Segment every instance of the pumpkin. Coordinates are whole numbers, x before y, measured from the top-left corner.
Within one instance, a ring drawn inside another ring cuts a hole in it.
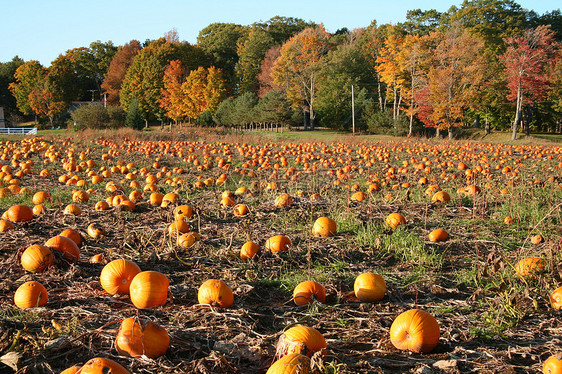
[[[33,212],[32,208],[24,205],[14,205],[9,208],[2,216],[3,219],[6,219],[12,222],[25,222],[29,221],[33,219]]]
[[[193,213],[193,209],[188,205],[180,205],[175,208],[173,212],[175,219],[182,218],[184,217],[188,219],[192,217]]]
[[[296,305],[300,306],[310,304],[316,300],[324,304],[326,298],[326,294],[325,289],[322,285],[316,282],[310,280],[299,283],[295,288],[293,292],[293,300]]]
[[[153,206],[158,206],[162,204],[163,197],[164,195],[158,192],[153,192],[152,194],[151,192],[149,199],[149,203]]]
[[[557,309],[562,309],[562,287],[558,287],[560,288],[555,289],[549,296],[552,308]]]
[[[54,257],[52,251],[48,247],[41,245],[31,245],[24,251],[21,257],[20,261],[24,269],[32,273],[41,272],[47,267],[54,262]]]
[[[47,210],[43,204],[37,204],[39,205],[35,205],[32,209],[33,215],[37,216],[40,215],[45,214]]]
[[[246,261],[247,259],[252,258],[259,252],[259,245],[251,241],[247,241],[241,248],[240,253],[240,257],[242,261]]]
[[[130,374],[125,368],[116,362],[110,359],[98,357],[90,360],[80,369],[79,373],[82,374]]]
[[[106,235],[106,231],[105,230],[100,224],[96,223],[92,223],[87,227],[87,232],[90,237],[94,239],[97,239],[102,237]]]
[[[562,354],[556,354],[558,355],[553,355],[551,356],[544,362],[543,367],[543,373],[546,374],[562,374]]]
[[[311,374],[311,363],[308,357],[298,353],[292,353],[282,357],[271,365],[266,374]]]
[[[248,214],[249,212],[249,211],[248,207],[244,204],[237,204],[233,209],[233,214],[237,216],[244,216]]]
[[[65,208],[63,212],[63,214],[68,215],[81,215],[82,213],[81,209],[76,205],[74,204],[68,204]]]
[[[180,198],[178,194],[174,192],[172,192],[165,194],[162,199],[161,206],[162,207],[166,207],[170,204],[175,204],[179,202]]]
[[[233,207],[236,205],[236,201],[231,197],[227,196],[223,196],[221,199],[221,205],[224,207]]]
[[[99,211],[101,211],[108,210],[110,207],[108,202],[102,200],[97,202],[94,207],[94,210]]]
[[[40,283],[35,281],[29,281],[19,286],[14,295],[14,302],[16,306],[22,309],[44,306],[48,300],[48,295],[47,291],[44,286]]]
[[[430,232],[428,236],[430,241],[433,242],[439,242],[446,241],[449,237],[449,235],[445,230],[441,229],[437,229]]]
[[[432,202],[435,203],[445,203],[450,201],[450,196],[447,192],[443,191],[437,191],[432,197]]]
[[[89,200],[89,196],[87,192],[83,190],[77,190],[79,191],[75,191],[72,196],[72,201],[80,203],[81,202],[86,202]]]
[[[95,254],[89,259],[89,263],[105,263],[106,261],[106,260],[103,254]]]
[[[42,204],[47,201],[51,201],[51,196],[49,192],[45,191],[38,191],[33,195],[32,200],[33,204],[36,205]]]
[[[404,350],[408,350],[417,353],[427,353],[433,350],[438,344],[440,333],[439,325],[435,318],[430,314],[422,310],[416,309],[412,309],[400,314],[393,322],[390,329],[390,338],[392,343],[397,349]]]
[[[360,275],[356,277],[354,284],[354,293],[358,300],[365,302],[373,302],[381,300],[384,296],[386,292],[386,284],[383,278],[378,274],[367,272]]]
[[[292,197],[288,194],[286,193],[284,193],[280,195],[275,199],[274,206],[278,208],[285,207],[292,205],[293,201]]]
[[[187,232],[189,233],[184,233],[179,236],[177,240],[177,245],[183,248],[190,248],[196,241],[197,240],[193,232]]]
[[[365,200],[366,199],[366,195],[364,192],[360,191],[354,193],[350,196],[350,200],[353,202],[360,202]]]
[[[220,280],[210,279],[203,283],[200,287],[198,291],[198,300],[200,304],[208,304],[214,307],[223,308],[227,308],[233,305],[234,297],[232,290],[226,283]]]
[[[504,223],[509,225],[510,224],[514,223],[514,221],[512,217],[508,216],[507,215],[504,219]]]
[[[169,235],[178,235],[180,234],[189,232],[190,228],[190,224],[181,219],[178,219],[169,225],[168,230]]]
[[[311,357],[315,352],[324,351],[327,347],[325,339],[319,331],[312,327],[301,325],[296,325],[286,330],[281,336],[277,345],[277,355],[283,355],[295,353],[299,353]]]
[[[143,355],[153,359],[157,358],[165,354],[170,344],[170,339],[166,329],[151,321],[142,322],[134,318],[128,318],[122,321],[120,328],[115,341],[115,346],[119,354],[134,357],[139,357]]]
[[[274,253],[276,253],[282,251],[286,251],[288,250],[288,246],[292,244],[290,239],[288,237],[280,235],[278,235],[270,238],[266,241],[265,246],[266,249]]]
[[[0,219],[0,233],[3,233],[14,229],[14,225],[9,221],[4,219]]]
[[[319,217],[314,223],[312,230],[312,234],[316,237],[324,237],[322,238],[334,236],[337,230],[337,226],[336,222],[332,219],[327,217]]]
[[[167,300],[169,281],[165,275],[156,271],[145,271],[137,274],[130,283],[130,297],[132,302],[137,308],[141,309],[164,305]]]
[[[535,245],[537,245],[545,241],[542,235],[540,234],[536,234],[538,235],[534,235],[531,239],[531,243]]]
[[[129,294],[130,286],[133,279],[141,270],[137,264],[129,260],[123,259],[117,259],[105,265],[100,274],[100,282],[103,289],[111,295],[118,294]]]
[[[82,244],[82,237],[77,231],[70,229],[65,229],[58,235],[66,237],[72,240],[76,243],[76,245],[80,247]]]
[[[80,251],[78,247],[74,241],[64,236],[59,235],[49,239],[44,245],[50,248],[55,251],[62,253],[65,259],[73,261],[78,261],[80,255]]]
[[[515,268],[516,274],[521,277],[523,277],[542,271],[546,266],[546,262],[544,259],[537,257],[529,257],[531,258],[526,258],[519,261]]]
[[[392,213],[386,218],[385,222],[390,228],[394,229],[400,225],[402,224],[406,224],[406,220],[401,214],[397,213]]]

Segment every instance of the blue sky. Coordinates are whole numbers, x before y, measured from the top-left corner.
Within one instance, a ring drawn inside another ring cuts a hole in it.
[[[378,24],[404,22],[407,10],[419,8],[445,11],[454,5],[459,6],[463,1],[445,0],[435,0],[424,6],[413,0],[398,1],[366,0],[305,0],[263,1],[239,0],[235,1],[197,0],[150,1],[146,0],[99,0],[95,1],[73,0],[0,0],[0,26],[2,30],[0,45],[0,62],[7,62],[17,55],[25,60],[37,60],[45,66],[66,50],[79,47],[88,47],[91,42],[98,40],[105,42],[111,40],[116,45],[122,45],[133,39],[141,41],[159,38],[175,27],[181,39],[194,44],[200,30],[214,22],[230,22],[245,25],[267,20],[276,15],[297,18],[324,24],[329,33],[344,27],[351,29],[368,26],[375,19]],[[558,0],[519,0],[519,4],[526,9],[533,9],[539,14],[561,8]]]

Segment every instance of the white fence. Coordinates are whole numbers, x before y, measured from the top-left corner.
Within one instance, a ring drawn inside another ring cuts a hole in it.
[[[0,135],[37,135],[37,128],[35,127],[20,127],[16,128],[0,128]]]

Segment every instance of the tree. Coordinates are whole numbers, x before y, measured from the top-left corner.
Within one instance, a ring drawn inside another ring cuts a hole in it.
[[[506,39],[507,50],[498,58],[504,63],[509,92],[507,99],[511,101],[516,101],[516,112],[512,127],[512,140],[516,140],[518,127],[521,123],[524,106],[532,106],[534,101],[543,100],[549,88],[549,79],[548,74],[555,62],[554,58],[557,45],[554,39],[554,32],[547,26],[539,26],[534,29],[526,30],[520,37],[510,37]]]
[[[4,63],[0,63],[0,106],[3,106],[6,116],[8,119],[18,112],[16,99],[9,88],[10,84],[15,83],[15,74],[17,69],[24,64],[23,60],[16,55],[11,61]]]
[[[144,121],[138,102],[134,96],[129,102],[129,106],[127,112],[125,120],[125,126],[140,130],[142,129]]]
[[[352,93],[352,86],[354,86],[356,118],[360,118],[360,114],[364,101],[358,98],[361,91],[375,84],[376,80],[374,70],[358,46],[351,44],[345,44],[330,52],[326,56],[319,64],[318,75],[318,88],[316,100],[316,110],[321,122],[329,127],[351,129],[352,111],[351,99]]]
[[[16,69],[15,75],[14,76],[16,81],[9,84],[9,88],[16,100],[18,109],[25,115],[29,115],[34,113],[30,103],[29,95],[44,80],[48,70],[37,61],[31,60],[24,63]]]
[[[185,73],[183,72],[180,60],[172,60],[166,69],[163,78],[164,86],[162,90],[160,100],[159,99],[160,105],[166,112],[166,116],[175,121],[176,123],[188,116],[183,104],[184,96],[182,90],[182,84],[185,79]]]
[[[280,124],[284,125],[288,124],[291,117],[291,110],[286,98],[281,90],[270,90],[264,97],[259,100],[257,104],[253,109],[253,115],[256,121],[262,123]]]
[[[240,86],[240,93],[251,92],[257,93],[259,88],[258,74],[260,73],[262,61],[265,57],[267,51],[274,45],[275,41],[268,31],[263,29],[254,27],[250,32],[247,39],[238,43],[238,50],[239,60],[236,66],[236,70]]]
[[[224,75],[227,80],[227,87],[229,91],[234,91],[237,87],[235,79],[235,67],[238,62],[239,57],[237,52],[238,44],[247,38],[249,30],[248,27],[232,23],[214,23],[201,30],[197,38],[197,43],[205,52],[211,56],[213,60],[212,64],[223,71]]]
[[[93,90],[97,90],[98,94],[100,92],[102,83],[108,71],[111,62],[117,51],[117,47],[115,47],[111,41],[103,43],[101,41],[91,42],[89,48],[79,48],[66,52],[72,54],[76,68],[78,79],[82,80],[88,91]],[[93,92],[87,92],[91,94],[93,98]]]
[[[232,122],[234,125],[251,123],[253,121],[252,114],[253,110],[257,103],[257,96],[253,93],[246,93],[237,97],[234,101],[233,105]]]
[[[223,75],[222,70],[212,66],[207,69],[207,80],[204,92],[204,99],[206,103],[205,107],[208,112],[212,115],[216,112],[221,102],[225,99],[227,94],[226,85],[226,81]]]
[[[466,110],[473,107],[483,84],[486,65],[483,56],[480,52],[484,45],[481,39],[456,25],[443,32],[434,32],[428,37],[433,41],[435,48],[432,52],[430,66],[427,74],[429,94],[428,101],[432,108],[429,118],[438,130],[449,129],[449,137],[452,138],[453,128],[463,125]]]
[[[82,105],[72,112],[72,118],[76,125],[76,130],[82,130],[87,128],[96,129],[102,129],[108,127],[109,121],[109,116],[107,110],[103,106],[98,103],[91,103],[86,105]]]
[[[376,61],[379,64],[375,67],[380,76],[380,80],[386,84],[387,89],[386,96],[393,101],[393,109],[392,116],[394,120],[398,118],[402,97],[401,89],[404,85],[405,81],[405,77],[400,65],[400,56],[404,39],[403,37],[391,34],[386,39],[378,57]]]
[[[317,83],[316,79],[318,63],[328,52],[331,49],[328,43],[330,36],[326,31],[322,25],[316,28],[309,28],[304,30],[290,39],[282,46],[279,57],[276,61],[272,71],[273,82],[286,90],[288,99],[294,108],[302,108],[309,113],[311,128],[314,129],[314,103]]]
[[[282,89],[273,82],[272,73],[273,68],[277,59],[280,55],[281,46],[274,46],[267,51],[263,60],[261,63],[260,71],[257,77],[259,84],[258,97],[263,98],[270,90],[275,89]]]
[[[407,106],[405,110],[409,118],[409,125],[408,136],[413,136],[414,116],[418,111],[419,106],[415,99],[418,92],[424,85],[424,78],[422,70],[422,64],[423,60],[428,58],[424,54],[427,50],[423,45],[423,39],[417,35],[406,35],[403,42],[398,59],[400,70],[405,74],[405,78],[401,88],[401,94]]]
[[[295,35],[308,28],[314,28],[318,26],[312,22],[307,22],[299,18],[276,16],[263,23],[255,23],[253,27],[260,27],[267,31],[273,39],[275,44],[282,44]]]
[[[167,42],[164,38],[160,38],[141,50],[134,59],[125,76],[121,89],[120,96],[121,104],[124,108],[128,108],[130,100],[135,97],[138,102],[138,105],[146,124],[153,119],[164,120],[166,113],[164,109],[160,106],[160,99],[164,85],[163,77],[166,69],[170,61],[175,60],[181,60],[183,68],[187,71],[192,70],[206,63],[200,48],[193,46],[186,42]]]
[[[104,80],[100,87],[108,94],[107,101],[109,105],[120,105],[120,90],[127,71],[134,58],[142,48],[140,44],[137,40],[133,40],[118,49],[110,63]]]
[[[408,10],[406,17],[407,21],[400,26],[404,28],[410,35],[415,35],[422,36],[427,35],[432,32],[436,31],[440,25],[443,14],[434,9],[423,11],[420,8],[412,10]]]
[[[215,122],[220,126],[231,126],[235,125],[234,118],[233,119],[235,97],[229,97],[222,101],[215,113],[214,118]]]
[[[38,83],[38,85],[29,93],[29,103],[34,113],[40,116],[45,116],[49,118],[49,123],[52,125],[55,116],[63,112],[68,107],[68,103],[62,97],[61,92],[52,80],[46,79]]]

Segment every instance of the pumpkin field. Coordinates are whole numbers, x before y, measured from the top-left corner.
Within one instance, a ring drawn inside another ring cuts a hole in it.
[[[246,134],[206,131],[138,133],[123,131],[0,140],[0,156],[0,372],[37,373],[444,373],[562,373],[562,328],[562,146],[555,143],[507,144],[408,138],[335,137],[293,138],[279,134]]]

